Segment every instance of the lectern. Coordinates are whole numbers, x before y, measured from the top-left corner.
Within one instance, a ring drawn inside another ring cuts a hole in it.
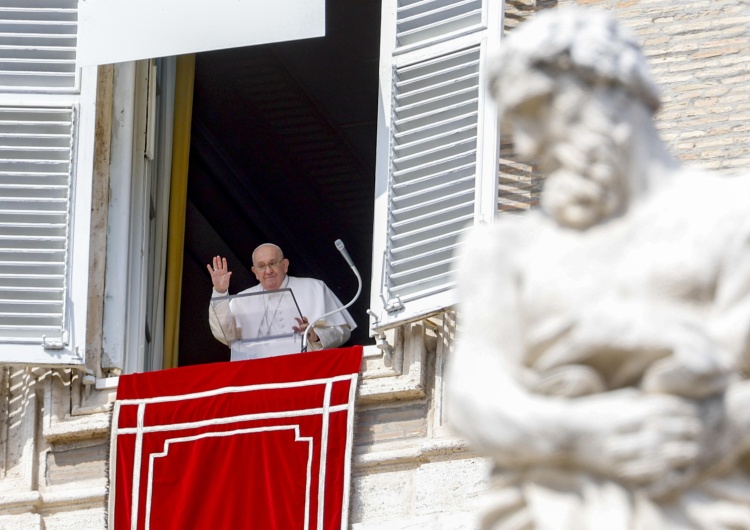
[[[231,361],[254,359],[302,352],[302,334],[294,331],[293,327],[300,325],[295,319],[302,316],[294,294],[288,287],[276,290],[260,291],[211,298],[211,306],[217,318],[226,342],[231,347]]]

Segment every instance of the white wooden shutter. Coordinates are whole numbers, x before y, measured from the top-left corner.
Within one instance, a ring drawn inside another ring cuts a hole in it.
[[[77,1],[73,0],[0,0],[0,362],[20,364],[75,364],[84,362],[88,269],[88,248],[92,162],[95,72],[88,72],[84,80],[76,66]]]
[[[496,206],[498,143],[495,109],[485,90],[485,66],[488,56],[499,43],[502,20],[501,2],[489,0],[383,0],[380,100],[374,243],[374,268],[371,306],[373,328],[377,330],[435,313],[454,303],[452,269],[460,236],[477,221],[492,218]]]

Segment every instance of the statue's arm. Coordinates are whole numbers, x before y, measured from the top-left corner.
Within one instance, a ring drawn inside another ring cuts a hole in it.
[[[658,310],[657,304],[647,308],[640,317],[646,321],[641,327],[641,342],[668,349],[669,356],[656,362],[645,374],[642,387],[650,392],[671,393],[688,397],[705,397],[724,391],[730,385],[737,386],[750,373],[750,216],[745,215],[743,204],[742,213],[733,225],[735,229],[722,244],[722,253],[715,261],[707,260],[705,265],[712,271],[718,271],[712,300],[707,302],[698,299],[694,305],[698,307],[707,307],[705,311],[691,311],[691,304],[685,302],[684,307],[671,307],[668,312]],[[746,431],[750,431],[750,425],[745,416],[738,416],[738,424]],[[739,392],[736,396],[744,396],[745,392]]]
[[[570,464],[595,470],[606,476],[642,483],[651,483],[693,459],[697,448],[695,439],[700,429],[695,410],[687,403],[672,396],[648,396],[634,389],[572,399],[532,394],[519,381],[525,344],[523,314],[519,288],[524,280],[519,256],[531,232],[509,227],[478,228],[466,239],[457,270],[459,288],[458,333],[456,349],[447,366],[447,404],[450,424],[476,447],[492,457],[500,464],[509,466]]]
[[[458,333],[455,351],[447,366],[449,421],[459,432],[485,451],[497,451],[510,458],[519,458],[511,453],[526,451],[536,457],[555,457],[562,452],[559,423],[564,411],[560,403],[550,402],[548,407],[540,406],[530,409],[530,403],[535,400],[518,384],[516,376],[521,368],[524,341],[522,325],[515,254],[519,249],[513,233],[497,226],[487,227],[482,226],[474,229],[463,243],[463,252],[457,263],[456,276],[458,284],[459,302],[457,313]]]
[[[596,364],[607,363],[608,358],[613,359],[609,382],[612,388],[635,385],[649,393],[663,393],[692,398],[699,398],[715,394],[726,388],[730,366],[722,346],[711,331],[706,315],[698,302],[678,304],[655,296],[644,288],[642,296],[628,298],[616,297],[605,292],[596,300],[587,301],[574,308],[576,316],[566,334],[558,338],[536,362],[535,366],[542,370],[548,370],[571,363]]]
[[[725,395],[726,413],[734,432],[738,433],[736,453],[746,453],[750,451],[750,414],[750,335],[750,216],[744,214],[745,219],[737,224],[737,230],[728,245],[728,250],[722,258],[720,279],[716,288],[715,303],[709,323],[710,332],[726,357],[723,361],[732,368],[732,380]]]
[[[744,372],[745,376],[750,373],[750,215],[745,215],[746,219],[741,224],[728,245],[728,249],[720,265],[720,275],[716,288],[715,301],[708,325],[712,336],[720,347],[720,351],[725,355],[724,361],[736,372]]]

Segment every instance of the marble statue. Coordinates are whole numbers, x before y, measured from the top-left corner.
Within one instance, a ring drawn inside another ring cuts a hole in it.
[[[546,177],[539,211],[507,216],[490,226],[476,227],[465,239],[456,271],[459,295],[456,352],[447,368],[447,403],[450,423],[469,443],[493,459],[494,469],[480,527],[488,529],[750,529],[750,307],[750,176],[722,176],[683,167],[666,149],[653,122],[661,100],[637,41],[607,13],[578,8],[544,10],[510,34],[490,70],[490,88],[501,114],[511,125],[517,154],[539,164]]]

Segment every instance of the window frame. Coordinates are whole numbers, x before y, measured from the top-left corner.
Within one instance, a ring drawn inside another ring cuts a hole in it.
[[[162,369],[162,344],[154,345],[155,340],[163,341],[162,333],[157,330],[163,318],[164,282],[166,267],[166,245],[172,153],[172,134],[176,57],[115,64],[114,108],[121,116],[112,140],[110,172],[110,198],[108,217],[107,255],[101,365],[105,371],[117,370],[127,373]],[[147,328],[151,334],[151,341],[147,337]]]

